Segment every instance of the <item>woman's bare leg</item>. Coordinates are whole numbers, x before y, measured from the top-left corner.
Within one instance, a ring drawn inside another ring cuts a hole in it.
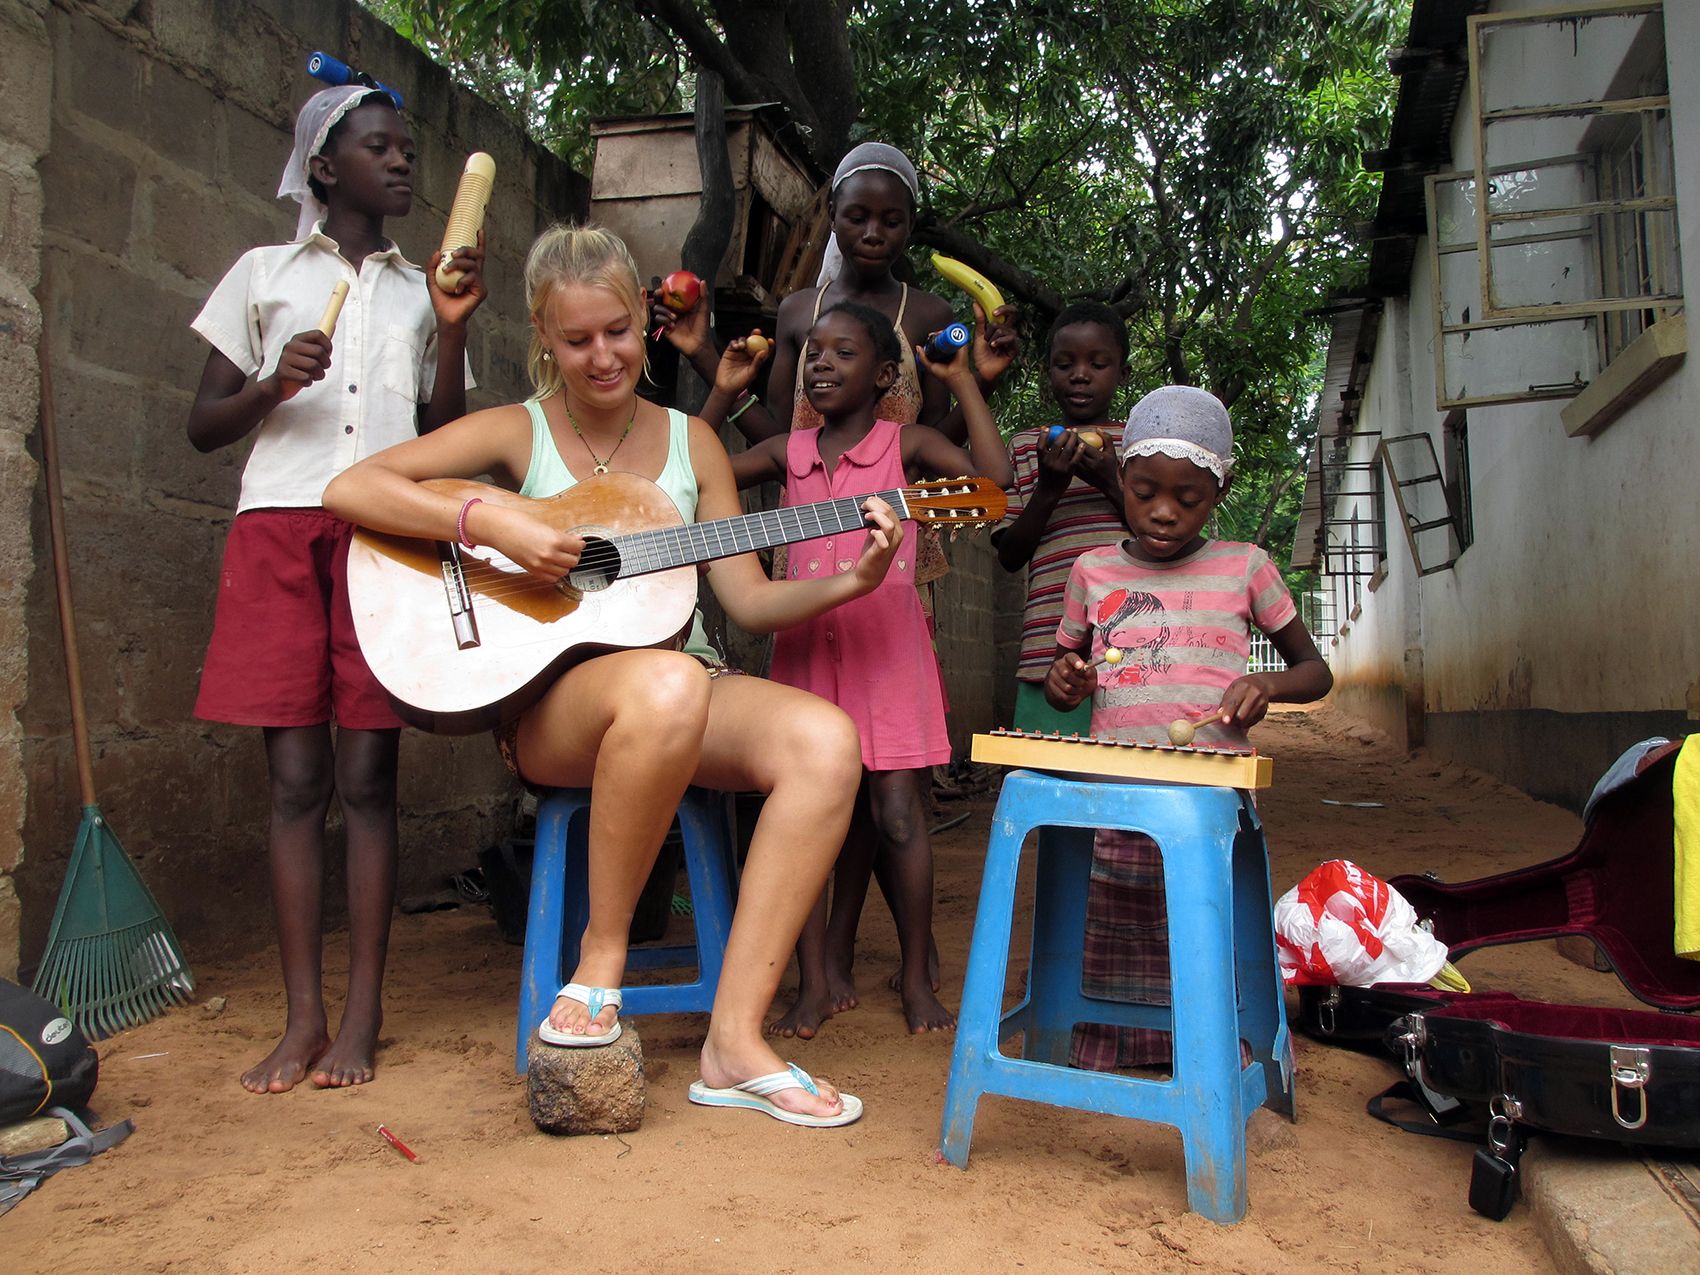
[[[590,787],[589,868],[590,916],[571,981],[595,987],[619,988],[623,979],[631,922],[638,900],[685,789],[698,766],[710,704],[710,679],[700,662],[679,652],[642,650],[607,654],[569,670],[521,720],[515,746],[527,780],[549,786]],[[551,1010],[550,1022],[562,1032],[600,1036],[610,1029],[618,1012],[610,1005],[592,1021],[584,1003],[559,997]]]
[[[713,681],[707,727],[694,782],[716,790],[767,792],[741,879],[738,904],[701,1059],[701,1076],[709,1086],[724,1087],[784,1069],[784,1063],[763,1034],[763,1022],[806,916],[819,896],[847,830],[861,774],[860,748],[855,726],[841,710],[814,696],[756,678],[732,676]],[[807,1114],[832,1115],[842,1109],[835,1088],[822,1082],[818,1096],[792,1089],[773,1096],[776,1105]]]

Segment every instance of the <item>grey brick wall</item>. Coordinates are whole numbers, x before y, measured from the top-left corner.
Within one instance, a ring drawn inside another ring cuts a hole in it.
[[[187,442],[183,428],[207,349],[186,324],[240,252],[293,233],[295,207],[273,198],[298,106],[317,86],[301,69],[310,50],[335,51],[403,91],[421,155],[414,213],[389,228],[411,260],[423,261],[438,241],[466,152],[480,148],[496,155],[499,181],[488,219],[491,297],[475,319],[471,352],[480,406],[524,396],[522,257],[541,226],[587,207],[588,185],[349,0],[165,0],[149,5],[0,1],[0,230],[0,747],[0,975],[39,956],[79,816],[43,503],[34,464],[36,295],[48,297],[70,545],[97,780],[103,807],[192,953],[250,944],[270,933],[265,857],[266,781],[259,732],[207,726],[189,716],[211,619],[215,575],[246,447],[202,457]],[[406,732],[402,764],[403,891],[471,862],[479,846],[508,825],[515,790],[486,736],[448,741]],[[334,880],[326,897],[336,912],[342,887]]]

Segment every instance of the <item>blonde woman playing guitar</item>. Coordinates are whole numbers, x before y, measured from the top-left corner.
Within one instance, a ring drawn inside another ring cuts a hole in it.
[[[684,649],[613,650],[570,665],[507,729],[516,771],[532,785],[590,787],[590,917],[571,982],[579,991],[557,998],[545,1026],[561,1042],[593,1046],[612,1037],[618,1005],[611,999],[593,1016],[589,1001],[621,985],[634,906],[686,785],[768,794],[742,875],[738,905],[692,1099],[709,1105],[753,1106],[790,1123],[844,1125],[860,1116],[860,1101],[783,1063],[762,1034],[763,1021],[806,915],[821,891],[847,828],[862,769],[857,732],[845,713],[817,697],[753,677],[725,676],[694,623]],[[741,514],[728,456],[709,427],[638,398],[646,309],[632,259],[620,240],[601,229],[556,227],[539,238],[527,261],[526,280],[533,327],[530,364],[538,399],[479,412],[368,458],[341,474],[324,493],[328,510],[376,532],[492,550],[549,588],[577,568],[584,541],[513,504],[428,485],[426,480],[490,475],[499,486],[539,499],[605,473],[640,475],[669,492],[686,523]],[[818,580],[771,582],[749,552],[712,561],[707,578],[730,618],[752,633],[793,625],[875,589],[891,561],[902,533],[889,505],[875,497],[864,504],[870,535],[851,571]]]

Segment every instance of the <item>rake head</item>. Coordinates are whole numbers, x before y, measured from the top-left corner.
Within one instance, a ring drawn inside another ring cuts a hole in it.
[[[33,982],[34,991],[58,1005],[89,1039],[99,1039],[145,1022],[173,1004],[186,1003],[194,988],[193,977],[168,922],[97,806],[84,806],[82,821],[45,952]]]

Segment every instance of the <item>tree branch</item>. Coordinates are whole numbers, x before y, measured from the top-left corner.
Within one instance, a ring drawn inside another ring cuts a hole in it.
[[[713,30],[700,16],[687,0],[636,0],[636,8],[647,18],[679,40],[697,63],[716,72],[734,97],[747,101],[763,100],[769,96],[768,91],[738,62]]]

